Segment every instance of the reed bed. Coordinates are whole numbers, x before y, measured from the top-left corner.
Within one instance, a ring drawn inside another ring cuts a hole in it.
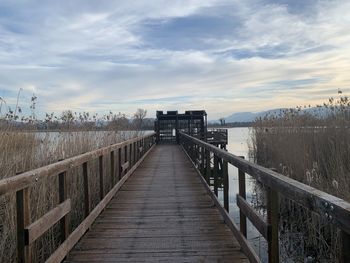
[[[132,132],[118,131],[87,131],[74,129],[74,131],[56,132],[29,132],[19,131],[13,128],[9,127],[0,131],[0,179],[13,176],[19,173],[27,171],[53,163],[83,153],[119,142],[140,135],[139,131]],[[16,217],[15,194],[7,194],[0,197],[0,262],[16,262],[17,255],[16,248]],[[53,208],[58,204],[58,181],[56,177],[50,177],[49,179],[34,186],[30,191],[31,222],[39,218]],[[80,201],[83,200],[83,182],[80,169],[70,169],[67,174],[68,195],[72,202],[72,211],[70,214],[70,229],[74,229],[82,221],[84,212],[83,203]],[[33,249],[32,262],[44,262],[51,253],[57,248],[60,243],[60,238],[57,225],[51,229],[38,240],[34,244]],[[98,179],[98,160],[95,162],[89,162],[88,166],[91,185],[99,186]],[[94,207],[99,201],[98,188],[91,187],[92,206]],[[105,158],[106,164],[106,174],[109,174],[109,158]],[[106,190],[111,189],[111,182],[106,181]]]
[[[350,202],[350,105],[347,97],[341,96],[336,100],[332,98],[321,106],[316,107],[318,114],[313,110],[304,110],[309,107],[298,107],[294,109],[284,110],[276,114],[257,119],[251,129],[252,137],[251,146],[251,152],[257,163],[266,167],[275,169],[284,175],[346,200]],[[337,228],[331,226],[330,222],[319,216],[311,213],[299,205],[281,196],[280,215],[280,228],[281,254],[286,262],[338,262],[339,242],[340,237]]]

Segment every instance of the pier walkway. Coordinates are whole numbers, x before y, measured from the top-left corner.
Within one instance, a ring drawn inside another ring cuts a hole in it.
[[[96,220],[90,229],[69,254],[66,262],[158,262],[248,262],[239,245],[206,190],[192,164],[179,145],[157,145],[124,184],[119,191]]]

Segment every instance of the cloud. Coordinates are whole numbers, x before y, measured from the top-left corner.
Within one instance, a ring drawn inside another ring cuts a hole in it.
[[[225,116],[237,111],[257,111],[270,108],[294,106],[298,104],[318,103],[335,94],[339,87],[345,92],[349,91],[350,47],[349,18],[350,4],[345,1],[258,0],[236,1],[217,0],[195,1],[90,1],[74,1],[62,3],[58,1],[0,1],[0,96],[8,98],[9,104],[15,100],[18,90],[22,87],[21,101],[26,107],[33,91],[38,97],[38,111],[59,111],[67,109],[105,112],[109,110],[125,112],[130,115],[136,108],[145,107],[152,116],[158,110],[176,109],[181,110],[205,108],[212,119]]]

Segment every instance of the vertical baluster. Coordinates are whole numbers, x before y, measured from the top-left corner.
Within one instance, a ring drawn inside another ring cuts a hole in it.
[[[112,184],[111,187],[112,189],[115,184],[115,158],[113,149],[110,153],[110,168],[111,184]]]
[[[204,176],[205,172],[205,163],[204,165],[205,159],[205,149],[202,145],[200,149],[201,149],[200,155],[201,161],[201,170],[200,168],[202,176]]]
[[[66,172],[63,172],[58,175],[59,187],[59,203],[60,203],[64,202],[67,198],[67,187],[66,176]],[[61,219],[60,220],[60,226],[61,242],[62,242],[68,237],[69,233],[69,222],[68,215],[66,215]]]
[[[278,227],[279,201],[278,192],[274,190],[269,187],[267,187],[267,223],[271,225],[271,230],[270,235],[268,239],[268,252],[269,262],[272,263],[278,263],[279,261],[279,250],[278,231]]]
[[[120,148],[118,148],[118,179],[120,180],[122,177],[122,170],[121,166],[122,162],[122,157],[121,159],[122,155],[122,149]]]
[[[206,150],[206,178],[205,178],[208,184],[209,186],[210,184],[211,170],[210,155],[210,153],[211,155],[210,150]]]
[[[132,165],[132,143],[130,143],[128,149],[129,147],[129,153],[128,151],[129,157],[129,165],[128,172],[130,168]]]
[[[223,182],[223,191],[224,203],[224,207],[228,213],[229,211],[229,186],[228,169],[228,164],[226,160],[222,159],[222,164]]]
[[[128,149],[126,148],[128,148],[126,144],[124,147],[124,159],[123,163],[127,162],[128,157],[127,153]],[[122,176],[124,176],[126,172],[124,169]]]
[[[244,199],[246,199],[246,187],[245,174],[243,171],[239,169],[238,171],[239,187],[239,195]],[[247,237],[247,222],[246,217],[242,211],[240,209],[239,213],[240,215],[240,231],[243,235],[243,236]],[[244,156],[240,156],[240,158],[244,159]]]
[[[30,203],[29,188],[25,188],[16,192],[16,201],[17,223],[17,246],[18,258],[18,262],[22,263],[26,263],[31,262],[31,255],[32,249],[31,245],[26,245],[25,234],[24,228],[30,224]]]
[[[218,195],[218,177],[219,167],[218,163],[219,161],[217,156],[214,152],[214,193],[217,197]]]
[[[89,215],[90,211],[90,195],[89,182],[88,171],[87,162],[84,162],[83,165],[83,175],[84,193],[84,201],[85,217],[87,217]]]
[[[104,174],[103,159],[103,155],[99,156],[99,176],[100,192],[99,190],[100,194],[100,199],[101,201],[104,197]]]

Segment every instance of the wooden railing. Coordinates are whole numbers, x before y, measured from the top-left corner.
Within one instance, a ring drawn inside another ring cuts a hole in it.
[[[226,151],[183,133],[180,133],[180,141],[184,149],[194,164],[208,190],[212,195],[214,200],[226,222],[233,232],[240,243],[244,252],[245,252],[251,262],[260,262],[259,258],[247,240],[247,223],[246,219],[247,217],[267,241],[268,245],[268,256],[269,262],[274,263],[279,262],[279,239],[278,235],[279,213],[279,195],[283,196],[301,205],[305,208],[326,218],[330,225],[334,225],[340,229],[341,242],[340,257],[341,262],[350,262],[350,203],[331,195],[299,182],[271,170],[245,160]],[[267,220],[265,221],[246,200],[245,174],[249,174],[267,188]],[[228,214],[229,202],[228,163],[238,168],[239,172],[239,192],[237,196],[237,203],[240,213],[240,229],[235,223]],[[219,168],[223,187],[224,208],[217,199],[219,181]],[[214,178],[213,193],[210,188],[210,178]],[[210,160],[213,156],[214,161],[212,165]]]
[[[155,143],[155,134],[153,133],[144,136],[135,138],[86,153],[52,164],[8,178],[4,179],[0,181],[0,195],[16,192],[17,223],[17,244],[18,262],[25,263],[31,262],[32,256],[32,244],[43,234],[49,229],[59,222],[60,228],[61,244],[55,252],[48,258],[46,262],[61,262],[73,247],[89,228],[97,217],[102,211],[124,183],[145,157]],[[33,222],[30,222],[30,199],[29,194],[30,188],[47,179],[58,175],[58,182],[59,204],[53,209],[40,218]],[[75,167],[81,167],[84,190],[84,209],[85,217],[81,223],[71,233],[69,229],[69,217],[67,217],[71,210],[71,200],[67,196],[67,187],[66,183],[67,171]],[[91,206],[91,198],[90,193],[91,183],[89,184],[88,162],[96,160],[94,159],[98,159],[99,171],[99,193],[100,201],[93,209]],[[109,176],[112,183],[111,190],[106,194],[104,179]],[[110,158],[110,174],[106,175],[104,158]]]

